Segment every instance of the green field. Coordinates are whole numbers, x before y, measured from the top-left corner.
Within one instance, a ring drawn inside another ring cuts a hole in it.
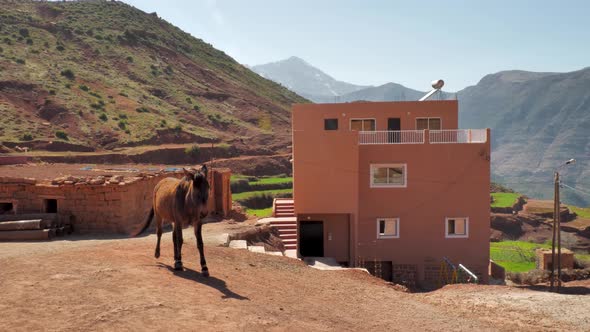
[[[494,242],[490,243],[490,258],[500,265],[505,268],[507,272],[525,272],[535,268],[535,250],[538,248],[551,248],[551,245],[547,243],[542,244],[520,241],[504,241],[500,242]]]
[[[251,180],[250,185],[277,184],[290,183],[294,182],[292,177],[265,177],[263,178],[258,179],[260,180],[252,181]]]
[[[590,208],[583,208],[572,206],[568,206],[571,211],[577,214],[577,216],[581,217],[582,218],[586,218],[590,219]]]
[[[246,213],[249,215],[253,215],[258,217],[261,218],[268,217],[272,215],[272,207],[268,207],[270,208],[258,209],[246,209]]]
[[[256,191],[244,192],[232,195],[233,200],[236,201],[242,200],[246,198],[258,195],[270,195],[283,194],[292,193],[292,189],[280,189],[276,190],[270,190]]]
[[[256,216],[260,218],[264,217],[268,217],[272,215],[272,201],[268,201],[269,206],[262,208],[250,208],[246,205],[252,204],[247,199],[259,196],[269,196],[274,197],[279,196],[284,196],[287,194],[292,194],[292,188],[284,188],[289,187],[294,178],[283,175],[277,176],[270,176],[258,177],[236,174],[231,177],[232,184],[236,184],[241,181],[248,181],[247,186],[236,187],[236,191],[245,189],[250,191],[239,192],[232,194],[233,200],[238,202],[245,208],[245,212],[249,215]],[[266,190],[257,190],[262,188]],[[259,206],[260,202],[256,204]]]
[[[512,207],[517,201],[518,197],[522,196],[521,195],[517,193],[491,193],[491,195],[494,199],[494,203],[491,203],[491,207],[496,207],[500,208],[507,207]]]

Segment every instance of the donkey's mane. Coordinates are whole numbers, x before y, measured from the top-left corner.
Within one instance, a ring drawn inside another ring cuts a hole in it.
[[[175,192],[178,211],[183,214],[190,211],[186,211],[186,207],[196,206],[202,203],[207,203],[209,187],[206,177],[200,172],[194,175],[196,176],[194,180],[187,176],[181,178]]]

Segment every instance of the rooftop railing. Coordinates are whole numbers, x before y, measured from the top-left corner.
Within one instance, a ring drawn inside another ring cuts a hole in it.
[[[452,130],[413,130],[391,131],[359,131],[359,145],[392,144],[423,144],[427,142],[434,144],[463,143],[487,143],[487,129],[456,129]]]
[[[423,144],[425,135],[423,130],[405,130],[403,131],[363,131],[359,132],[359,144],[363,145],[376,144]]]
[[[455,143],[483,143],[487,142],[487,130],[483,129],[459,129],[457,130],[431,130],[429,133],[429,139],[430,143],[434,144]]]

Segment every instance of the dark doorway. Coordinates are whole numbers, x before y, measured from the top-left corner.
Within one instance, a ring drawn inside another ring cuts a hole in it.
[[[399,142],[401,141],[401,133],[399,132],[401,129],[401,123],[400,118],[388,118],[388,140],[390,143]]]
[[[307,221],[300,224],[300,252],[301,256],[306,257],[324,257],[324,246],[323,221]]]
[[[13,203],[7,202],[1,202],[0,205],[0,215],[3,214],[15,213],[14,212],[14,208]]]
[[[45,202],[45,213],[57,213],[58,206],[57,205],[57,200],[55,199],[46,199]]]

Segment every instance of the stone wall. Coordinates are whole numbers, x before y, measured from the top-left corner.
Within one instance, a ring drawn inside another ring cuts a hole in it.
[[[77,182],[68,180],[63,181],[59,184],[51,184],[39,183],[31,179],[0,178],[0,202],[10,202],[16,205],[16,213],[31,213],[46,212],[47,200],[55,200],[57,204],[57,213],[62,217],[69,217],[76,233],[132,234],[139,230],[146,220],[152,205],[152,196],[155,185],[162,179],[166,177],[182,178],[182,172],[173,173],[169,172],[128,178],[123,181],[104,181],[100,184],[92,184],[94,180]],[[209,212],[217,212],[224,215],[228,213],[227,204],[221,204],[222,209],[217,209],[215,189],[226,187],[222,185],[217,186],[211,185],[209,196]],[[231,193],[221,193],[216,196],[229,197],[231,209]],[[210,179],[215,179],[216,171],[212,170]],[[227,177],[227,188],[229,188],[229,175]]]

